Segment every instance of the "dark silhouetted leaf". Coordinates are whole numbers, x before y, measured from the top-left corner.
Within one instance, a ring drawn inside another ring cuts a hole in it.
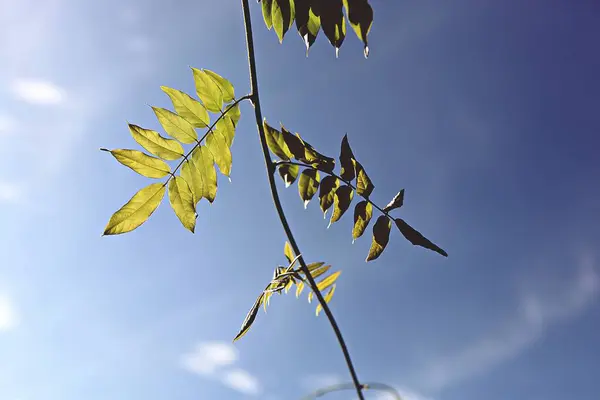
[[[351,26],[360,40],[364,43],[364,53],[365,57],[368,57],[369,51],[367,37],[373,22],[373,10],[367,0],[344,0],[344,5],[346,9],[346,14]]]
[[[320,205],[322,210],[326,215],[326,211],[332,206],[334,202],[335,192],[339,185],[339,179],[329,175],[322,179],[320,186],[319,199],[320,197]]]
[[[165,160],[177,160],[184,156],[184,151],[180,143],[175,140],[165,138],[155,131],[147,129],[145,129],[133,124],[128,124],[131,134],[138,144],[151,153]]]
[[[288,187],[295,182],[299,172],[299,168],[297,165],[287,164],[283,164],[278,167],[279,173],[285,183],[286,187]]]
[[[241,328],[239,332],[233,340],[234,342],[238,340],[246,334],[250,328],[256,318],[259,309],[261,304],[264,300],[265,295],[266,294],[262,293],[256,300],[254,304],[246,316],[242,324]]]
[[[419,232],[406,223],[403,219],[397,218],[395,221],[396,225],[405,238],[409,241],[414,245],[420,246],[429,249],[438,253],[443,256],[447,257],[449,255],[442,249],[436,245],[426,238]]]
[[[163,160],[148,155],[138,150],[120,149],[111,150],[101,149],[101,150],[109,152],[122,164],[128,167],[139,174],[146,177],[153,178],[162,178],[170,174],[170,167]]]
[[[195,201],[205,197],[211,204],[214,200],[217,192],[217,177],[214,165],[214,158],[209,149],[205,146],[198,146],[192,153],[191,159],[196,170],[189,171],[194,174],[194,178],[198,180],[198,186],[193,190],[198,190]],[[182,176],[184,176],[182,170]]]
[[[306,168],[308,169],[303,170],[299,177],[298,186],[300,198],[304,201],[304,206],[306,209],[307,205],[316,193],[318,189],[320,180],[320,176],[318,171],[315,169]]]
[[[280,43],[282,42],[285,34],[289,29],[291,27],[295,17],[295,5],[294,0],[273,0],[272,5],[271,16],[273,27],[279,39]]]
[[[221,111],[224,95],[221,89],[215,80],[204,70],[197,69],[192,67],[196,90],[198,96],[204,105],[209,111],[217,113]]]
[[[339,220],[349,207],[351,203],[354,193],[353,189],[347,185],[343,185],[338,188],[335,192],[334,201],[334,209],[330,221],[330,225],[335,222]]]
[[[377,220],[373,228],[373,237],[372,242],[366,261],[376,260],[381,254],[383,252],[389,241],[389,237],[391,228],[391,223],[390,219],[386,216],[382,214]]]
[[[312,146],[307,142],[302,139],[298,133],[296,136],[300,141],[304,149],[304,157],[299,159],[302,161],[313,166],[318,169],[330,173],[334,170],[335,166],[335,160],[320,153]]]
[[[230,175],[232,163],[232,158],[231,151],[228,145],[228,138],[224,136],[223,132],[215,130],[207,136],[206,145],[212,154],[217,165],[222,174],[229,177]]]
[[[163,199],[165,192],[165,185],[161,183],[154,183],[140,190],[124,205],[116,212],[111,217],[104,231],[103,235],[114,235],[126,233],[132,231],[137,228],[145,222],[157,208]]]
[[[166,109],[157,107],[151,107],[155,113],[158,120],[165,130],[168,135],[186,144],[191,144],[195,143],[198,137],[193,125],[186,119]]]
[[[208,126],[210,122],[209,114],[204,105],[197,101],[187,94],[179,90],[171,88],[162,85],[161,88],[170,98],[177,114],[185,119],[195,127],[203,128]]]
[[[342,0],[321,0],[320,4],[321,6],[321,13],[320,18],[323,31],[336,50],[336,58],[338,55],[339,49],[343,42],[346,34],[346,22],[342,11],[343,4]]]
[[[234,88],[230,81],[224,78],[220,75],[208,69],[202,70],[211,78],[215,81],[221,91],[222,95],[222,101],[227,103],[235,99],[235,95]]]
[[[356,170],[357,178],[356,177],[357,184],[356,189],[357,187],[357,193],[363,197],[368,198],[374,189],[374,186],[371,181],[366,172],[362,166],[358,161],[355,161]]]
[[[195,211],[194,196],[186,180],[180,176],[174,176],[169,183],[169,201],[175,213],[184,227],[192,232],[194,232],[197,215]]]
[[[372,217],[372,205],[367,201],[360,201],[356,206],[354,212],[354,224],[352,233],[353,241],[362,236]]]
[[[307,56],[310,47],[315,41],[321,26],[320,17],[320,0],[295,0],[296,8],[296,25],[299,33],[305,43]]]
[[[335,291],[336,285],[333,285],[328,292],[324,297],[325,303],[327,303],[328,304],[331,300]],[[316,316],[318,316],[322,310],[322,305],[320,304],[318,304],[316,308]]]
[[[265,133],[267,144],[269,148],[276,156],[285,161],[289,161],[292,156],[289,148],[284,139],[284,137],[280,131],[267,124],[266,119],[263,122],[263,126]]]
[[[340,161],[341,171],[340,176],[344,181],[350,182],[356,177],[355,172],[354,155],[351,149],[346,134],[342,140],[340,155]]]
[[[383,208],[384,212],[388,212],[394,209],[402,207],[404,199],[404,189],[403,189]]]
[[[305,162],[305,148],[304,144],[300,138],[290,132],[282,125],[281,131],[283,139],[287,146],[290,152],[290,156],[297,160]]]

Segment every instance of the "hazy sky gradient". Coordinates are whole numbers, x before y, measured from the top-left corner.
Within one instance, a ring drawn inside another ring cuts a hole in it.
[[[354,152],[376,185],[373,200],[384,205],[403,187],[407,191],[400,215],[451,254],[448,259],[409,244],[395,230],[381,259],[365,264],[370,238],[366,236],[351,244],[351,213],[328,229],[315,201],[305,211],[296,191],[278,182],[284,205],[306,260],[323,260],[343,270],[332,305],[362,380],[392,383],[409,400],[597,399],[600,385],[593,372],[599,370],[600,214],[599,112],[600,96],[599,5],[594,1],[504,2],[483,0],[372,2],[376,20],[370,38],[371,58],[364,60],[360,42],[350,32],[337,58],[323,35],[305,58],[302,40],[291,30],[282,46],[263,24],[259,6],[251,1],[264,117],[300,133],[321,152],[337,157],[341,138],[347,133]],[[248,309],[278,264],[283,264],[284,236],[271,202],[251,107],[244,103],[233,149],[232,183],[220,176],[218,197],[212,206],[201,203],[195,236],[183,228],[165,201],[149,221],[135,232],[117,237],[100,237],[109,216],[148,182],[97,149],[135,147],[125,122],[159,129],[149,105],[171,107],[161,84],[194,93],[190,66],[212,69],[231,80],[239,97],[249,91],[241,9],[238,1],[153,1],[0,0],[0,277],[0,398],[4,400],[117,400],[298,398],[322,385],[350,379],[325,316],[314,317],[314,306],[292,295],[274,297],[267,315],[261,312],[251,332],[234,346],[230,345]]]

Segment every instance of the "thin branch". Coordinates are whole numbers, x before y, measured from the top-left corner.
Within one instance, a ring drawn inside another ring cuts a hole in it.
[[[325,395],[333,392],[353,389],[354,387],[353,383],[344,383],[342,384],[338,384],[326,387],[327,388],[320,389],[302,398],[302,400],[312,400]],[[402,400],[402,398],[396,389],[388,385],[381,383],[368,383],[362,385],[362,390],[369,390],[385,392],[391,395],[394,400]]]
[[[285,215],[280,200],[275,181],[275,166],[270,156],[263,125],[263,119],[260,104],[254,47],[251,22],[250,9],[248,0],[241,0],[243,10],[248,58],[249,68],[251,83],[251,98],[255,111],[255,117],[268,176],[270,189],[275,207],[287,237],[295,254],[299,255],[301,254]],[[359,399],[364,400],[362,392],[362,386],[359,381],[348,350],[340,330],[332,313],[317,286],[302,256],[299,259],[301,269],[305,274],[311,288],[315,294],[325,313],[334,331],[345,358],[346,363]]]

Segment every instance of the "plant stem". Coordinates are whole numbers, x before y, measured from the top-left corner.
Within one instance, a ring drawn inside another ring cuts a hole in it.
[[[337,323],[308,269],[289,226],[280,200],[275,181],[275,166],[271,158],[267,144],[263,124],[263,119],[260,105],[254,48],[249,4],[249,0],[241,0],[244,18],[247,49],[251,83],[251,100],[255,110],[255,117],[269,181],[269,185],[273,200],[275,206],[283,228],[295,254],[299,257],[300,266],[305,275],[312,290],[315,294],[334,331],[345,358],[346,363],[359,399],[364,400],[362,392],[362,386],[359,381],[350,356],[349,352]]]

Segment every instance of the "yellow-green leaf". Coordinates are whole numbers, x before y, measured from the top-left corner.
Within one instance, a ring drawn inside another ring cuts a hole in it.
[[[224,78],[220,75],[208,69],[204,69],[204,72],[215,81],[219,87],[222,93],[222,101],[226,103],[235,100],[235,95],[234,88],[230,81]]]
[[[406,223],[403,219],[397,218],[394,222],[404,237],[408,240],[414,245],[420,246],[436,252],[443,256],[448,257],[447,252],[426,238],[419,232]]]
[[[347,182],[351,182],[356,176],[355,171],[354,155],[349,144],[348,139],[346,134],[342,140],[340,155],[340,162],[341,170],[340,177]]]
[[[134,230],[144,223],[152,214],[157,208],[163,199],[165,191],[165,186],[161,183],[154,183],[140,190],[124,205],[116,212],[111,217],[104,231],[104,235],[113,235],[126,233]]]
[[[164,86],[160,88],[168,95],[171,100],[175,110],[178,115],[184,118],[195,127],[202,128],[207,127],[210,123],[210,118],[208,112],[204,106],[204,105],[187,94],[179,90]]]
[[[372,205],[367,201],[360,201],[356,206],[354,212],[354,224],[352,233],[353,241],[362,236],[372,217]]]
[[[324,297],[325,303],[327,303],[328,304],[331,300],[335,291],[336,285],[333,285],[328,292]],[[322,305],[319,303],[316,308],[316,315],[317,317],[322,310]]]
[[[326,289],[336,282],[337,279],[341,273],[341,271],[337,271],[323,279],[323,280],[316,285],[320,292]]]
[[[296,298],[298,298],[302,292],[304,288],[305,285],[303,281],[301,281],[296,284],[297,285],[296,294]]]
[[[326,273],[331,267],[331,265],[324,265],[317,268],[312,271],[311,272],[311,276],[315,279],[320,276]]]
[[[263,18],[266,25],[269,30],[271,30],[273,25],[272,18],[272,1],[274,0],[262,0],[262,8]]]
[[[374,188],[374,186],[365,171],[361,164],[357,161],[355,161],[357,178],[356,177],[357,183],[356,189],[358,194],[366,198],[368,198],[372,192]]]
[[[228,117],[224,117],[218,121],[214,129],[214,131],[220,132],[225,139],[225,142],[228,147],[232,146],[235,134],[235,127],[233,121]]]
[[[274,154],[282,160],[289,161],[292,156],[292,154],[285,141],[284,137],[280,131],[270,126],[264,118],[263,122],[263,126],[268,147],[271,151]]]
[[[372,242],[366,261],[376,260],[381,254],[383,252],[389,241],[389,237],[391,228],[391,223],[390,219],[386,216],[382,214],[377,220],[373,228],[373,237]]]
[[[138,144],[151,153],[165,160],[176,160],[180,158],[184,155],[184,151],[180,143],[175,140],[165,138],[157,132],[153,130],[145,129],[133,124],[128,124],[131,134]]]
[[[334,199],[334,208],[331,217],[330,221],[330,225],[340,219],[349,207],[352,201],[354,193],[353,189],[347,185],[343,185],[338,188],[335,192]]]
[[[232,120],[234,127],[236,126],[239,121],[241,117],[241,112],[239,107],[239,103],[234,106],[230,107],[226,114],[226,117],[228,117]]]
[[[278,171],[285,184],[285,186],[288,187],[295,182],[299,172],[299,168],[298,165],[288,164],[282,164],[278,166]]]
[[[332,206],[334,202],[335,192],[339,186],[339,180],[335,177],[329,175],[322,179],[320,186],[319,196],[320,200],[320,204],[322,211],[326,214],[327,210]]]
[[[367,58],[369,53],[367,37],[373,22],[373,10],[367,0],[344,0],[344,5],[346,9],[346,14],[349,22],[358,37],[364,44],[364,54]]]
[[[191,171],[196,173],[197,177],[200,182],[197,189],[198,189],[197,198],[206,198],[211,204],[214,200],[217,192],[217,176],[214,164],[214,158],[209,149],[205,146],[201,145],[196,148],[192,153],[191,159],[197,171]]]
[[[256,317],[261,304],[264,301],[266,305],[266,302],[264,298],[266,294],[262,293],[256,300],[254,304],[246,316],[243,322],[240,330],[233,340],[234,342],[238,340],[246,334],[250,328]]]
[[[174,176],[169,183],[169,201],[175,213],[184,227],[192,232],[194,232],[197,215],[195,210],[194,197],[190,188],[185,179],[180,176]]]
[[[295,259],[293,250],[289,242],[286,241],[285,243],[284,250],[284,254],[290,263]]]
[[[206,71],[194,68],[192,68],[195,85],[197,94],[200,99],[208,110],[212,112],[220,112],[223,104],[223,98],[224,96],[222,91],[218,84],[208,75]]]
[[[320,178],[319,172],[315,169],[308,168],[303,170],[299,177],[298,186],[300,198],[304,201],[304,207],[306,208],[308,204],[313,197],[317,191],[319,186]]]
[[[231,151],[228,145],[228,140],[221,131],[215,130],[207,136],[206,145],[214,157],[214,159],[222,174],[229,177],[230,175],[232,163],[232,158]]]
[[[285,34],[289,29],[294,21],[295,15],[295,7],[294,0],[273,0],[272,3],[271,16],[273,27],[279,39],[280,43],[282,42]]]
[[[184,118],[166,109],[157,107],[152,107],[156,115],[158,120],[165,130],[168,135],[186,144],[191,144],[195,143],[198,137],[193,125]]]
[[[104,151],[108,151],[122,164],[128,167],[139,174],[146,177],[153,178],[162,178],[170,174],[170,167],[163,160],[148,155],[138,150],[120,149],[111,150],[101,149]]]
[[[311,276],[313,271],[319,268],[324,265],[324,262],[315,262],[307,265],[308,270],[311,272]]]
[[[384,207],[383,212],[388,212],[394,209],[402,207],[404,199],[404,189],[403,189]]]

